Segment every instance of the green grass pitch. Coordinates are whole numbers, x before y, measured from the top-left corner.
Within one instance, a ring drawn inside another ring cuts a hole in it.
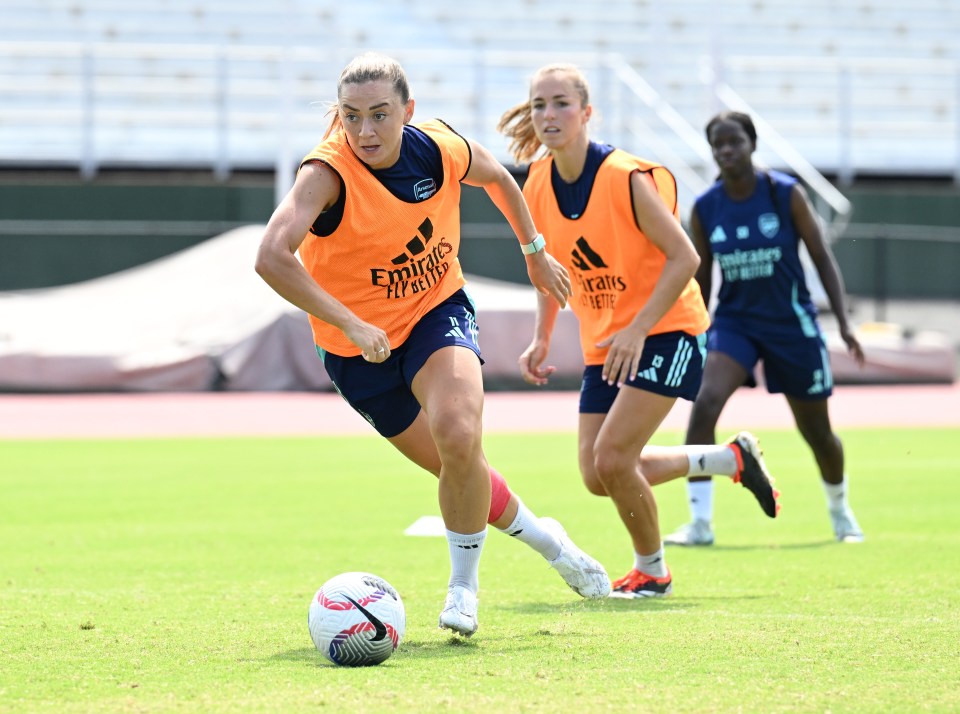
[[[744,488],[717,479],[717,545],[707,549],[668,549],[675,594],[666,600],[586,602],[576,597],[536,553],[496,532],[489,534],[481,568],[480,631],[470,640],[458,641],[435,627],[449,571],[444,539],[402,536],[403,530],[421,515],[438,514],[435,483],[375,436],[346,438],[0,442],[0,712],[574,712],[946,712],[960,709],[960,431],[944,429],[844,430],[853,505],[868,538],[862,545],[834,544],[812,457],[794,431],[758,431],[781,491],[783,510],[777,521],[766,519]],[[493,435],[486,438],[487,455],[535,513],[559,517],[573,538],[619,578],[632,563],[629,542],[610,502],[588,495],[578,480],[574,434]],[[326,578],[346,570],[366,570],[384,576],[400,591],[407,608],[407,634],[395,656],[377,668],[334,668],[314,649],[305,625],[309,599]],[[682,480],[656,489],[664,532],[687,519]],[[679,434],[665,432],[656,443],[679,443]]]

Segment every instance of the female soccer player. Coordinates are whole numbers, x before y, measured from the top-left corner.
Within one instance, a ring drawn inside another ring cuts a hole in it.
[[[532,78],[528,100],[505,112],[497,128],[511,139],[511,148],[518,163],[529,161],[544,147],[547,155],[532,163],[523,191],[535,221],[546,232],[548,252],[565,264],[573,279],[570,306],[578,318],[585,365],[579,407],[579,464],[588,491],[612,499],[633,543],[633,565],[627,575],[613,583],[614,597],[656,597],[671,593],[672,580],[661,545],[657,509],[650,485],[695,473],[727,473],[753,491],[769,517],[777,515],[776,497],[755,439],[743,432],[725,446],[668,449],[644,448],[679,396],[692,401],[699,387],[708,318],[694,275],[700,259],[677,219],[676,181],[666,168],[589,139],[587,129],[592,112],[586,78],[572,65],[553,65],[540,68]],[[522,377],[532,384],[544,384],[554,369],[544,364],[557,314],[563,303],[548,295],[540,294],[534,338],[519,360]]]
[[[819,468],[835,537],[842,542],[862,542],[864,535],[847,501],[843,446],[831,427],[827,405],[833,385],[828,354],[807,287],[799,256],[800,241],[806,246],[819,275],[846,347],[862,366],[864,353],[848,322],[841,274],[802,186],[795,179],[776,171],[759,171],[752,162],[758,136],[750,116],[739,112],[723,112],[710,119],[705,131],[721,175],[716,183],[696,200],[689,224],[701,262],[696,276],[704,295],[710,296],[713,260],[718,260],[722,279],[710,334],[702,385],[691,412],[686,443],[713,444],[718,417],[735,390],[745,384],[755,385],[752,375],[757,362],[762,359],[767,391],[785,395],[800,432],[812,450]],[[666,538],[664,542],[680,545],[710,545],[715,541],[712,526],[712,482],[708,477],[690,479],[688,489],[692,521]]]
[[[474,305],[463,289],[465,283],[459,262],[461,182],[483,187],[516,232],[533,286],[559,303],[566,303],[570,290],[569,275],[546,251],[515,180],[483,146],[462,137],[439,119],[411,126],[414,107],[406,75],[398,63],[382,55],[366,54],[352,60],[340,75],[334,117],[321,143],[304,158],[294,185],[269,220],[257,257],[256,270],[278,294],[308,313],[318,352],[331,379],[344,399],[410,460],[439,477],[439,505],[447,531],[451,565],[448,593],[439,620],[440,626],[469,637],[477,628],[478,567],[488,522],[540,552],[580,596],[605,597],[611,585],[604,569],[572,543],[556,520],[535,517],[508,488],[502,476],[488,466],[481,444],[483,389]]]

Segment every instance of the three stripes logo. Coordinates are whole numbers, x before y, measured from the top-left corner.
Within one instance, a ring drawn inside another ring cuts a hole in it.
[[[581,236],[576,242],[576,246],[572,251],[572,261],[574,266],[581,270],[586,271],[592,270],[596,268],[606,268],[607,266],[600,255],[593,250],[584,237]]]
[[[637,376],[638,379],[643,379],[655,383],[659,382],[657,373],[655,367],[650,367],[638,373]]]
[[[433,225],[428,217],[418,228],[419,234],[410,240],[405,246],[409,254],[403,253],[392,259],[392,265],[402,265],[409,262],[412,256],[416,256],[422,253],[426,250],[426,246],[433,237]]]
[[[444,258],[455,251],[453,246],[442,237],[434,241],[434,226],[428,217],[418,227],[418,233],[405,244],[405,251],[391,259],[391,267],[379,267],[371,268],[371,285],[386,288],[386,298],[401,298],[419,294],[428,290],[438,284],[449,269],[449,261]]]
[[[466,337],[459,325],[456,318],[454,316],[450,316],[449,319],[451,323],[452,327],[444,336],[456,338],[466,339]]]
[[[465,309],[463,310],[464,327],[462,328],[456,316],[449,316],[449,320],[451,324],[451,329],[444,336],[449,337],[456,339],[467,340],[467,333],[470,337],[470,340],[474,343],[478,343],[478,327],[474,315],[469,311]]]
[[[580,294],[579,300],[582,305],[596,310],[612,309],[615,305],[618,294],[626,290],[627,284],[622,276],[612,272],[602,256],[581,236],[576,241],[571,253],[572,274],[578,285]]]
[[[671,365],[664,383],[670,387],[676,387],[680,385],[686,372],[694,352],[693,348],[689,342],[681,338],[678,342]]]

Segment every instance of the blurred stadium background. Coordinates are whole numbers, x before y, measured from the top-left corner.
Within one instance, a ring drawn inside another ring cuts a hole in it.
[[[594,137],[667,164],[678,177],[683,215],[716,173],[701,129],[712,114],[725,107],[749,110],[760,129],[759,162],[800,176],[816,202],[842,268],[857,322],[873,329],[878,364],[859,379],[887,381],[953,381],[960,328],[960,4],[953,0],[808,0],[519,0],[507,3],[430,1],[324,0],[4,0],[0,10],[0,389],[282,389],[322,387],[323,379],[294,374],[266,381],[235,376],[282,333],[302,340],[301,326],[251,272],[257,232],[291,182],[298,160],[319,140],[340,70],[356,53],[373,48],[399,58],[410,77],[419,120],[438,116],[487,146],[522,179],[494,126],[502,111],[523,99],[534,67],[565,60],[582,66],[591,82],[600,121],[592,123]],[[489,310],[511,312],[511,325],[484,330],[494,349],[510,353],[499,332],[523,333],[530,305],[504,286],[526,281],[510,229],[480,191],[466,190],[463,261],[480,289],[490,289]],[[204,365],[187,381],[158,376],[160,366],[174,364],[181,375],[191,364]],[[151,313],[179,312],[187,316],[159,327]],[[276,353],[267,362],[275,371],[294,358]],[[140,330],[153,331],[153,339],[123,339]],[[140,375],[132,381],[111,381],[116,372]],[[516,354],[505,355],[512,374]]]

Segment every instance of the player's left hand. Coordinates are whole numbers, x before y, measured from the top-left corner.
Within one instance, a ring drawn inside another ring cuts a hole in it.
[[[854,358],[860,368],[864,367],[865,362],[865,355],[861,345],[849,326],[844,325],[840,329],[840,334],[847,347],[848,350]]]
[[[569,275],[565,268],[552,256],[544,250],[526,256],[528,275],[533,286],[543,295],[551,295],[557,300],[561,307],[565,306],[571,292],[571,283]]]

